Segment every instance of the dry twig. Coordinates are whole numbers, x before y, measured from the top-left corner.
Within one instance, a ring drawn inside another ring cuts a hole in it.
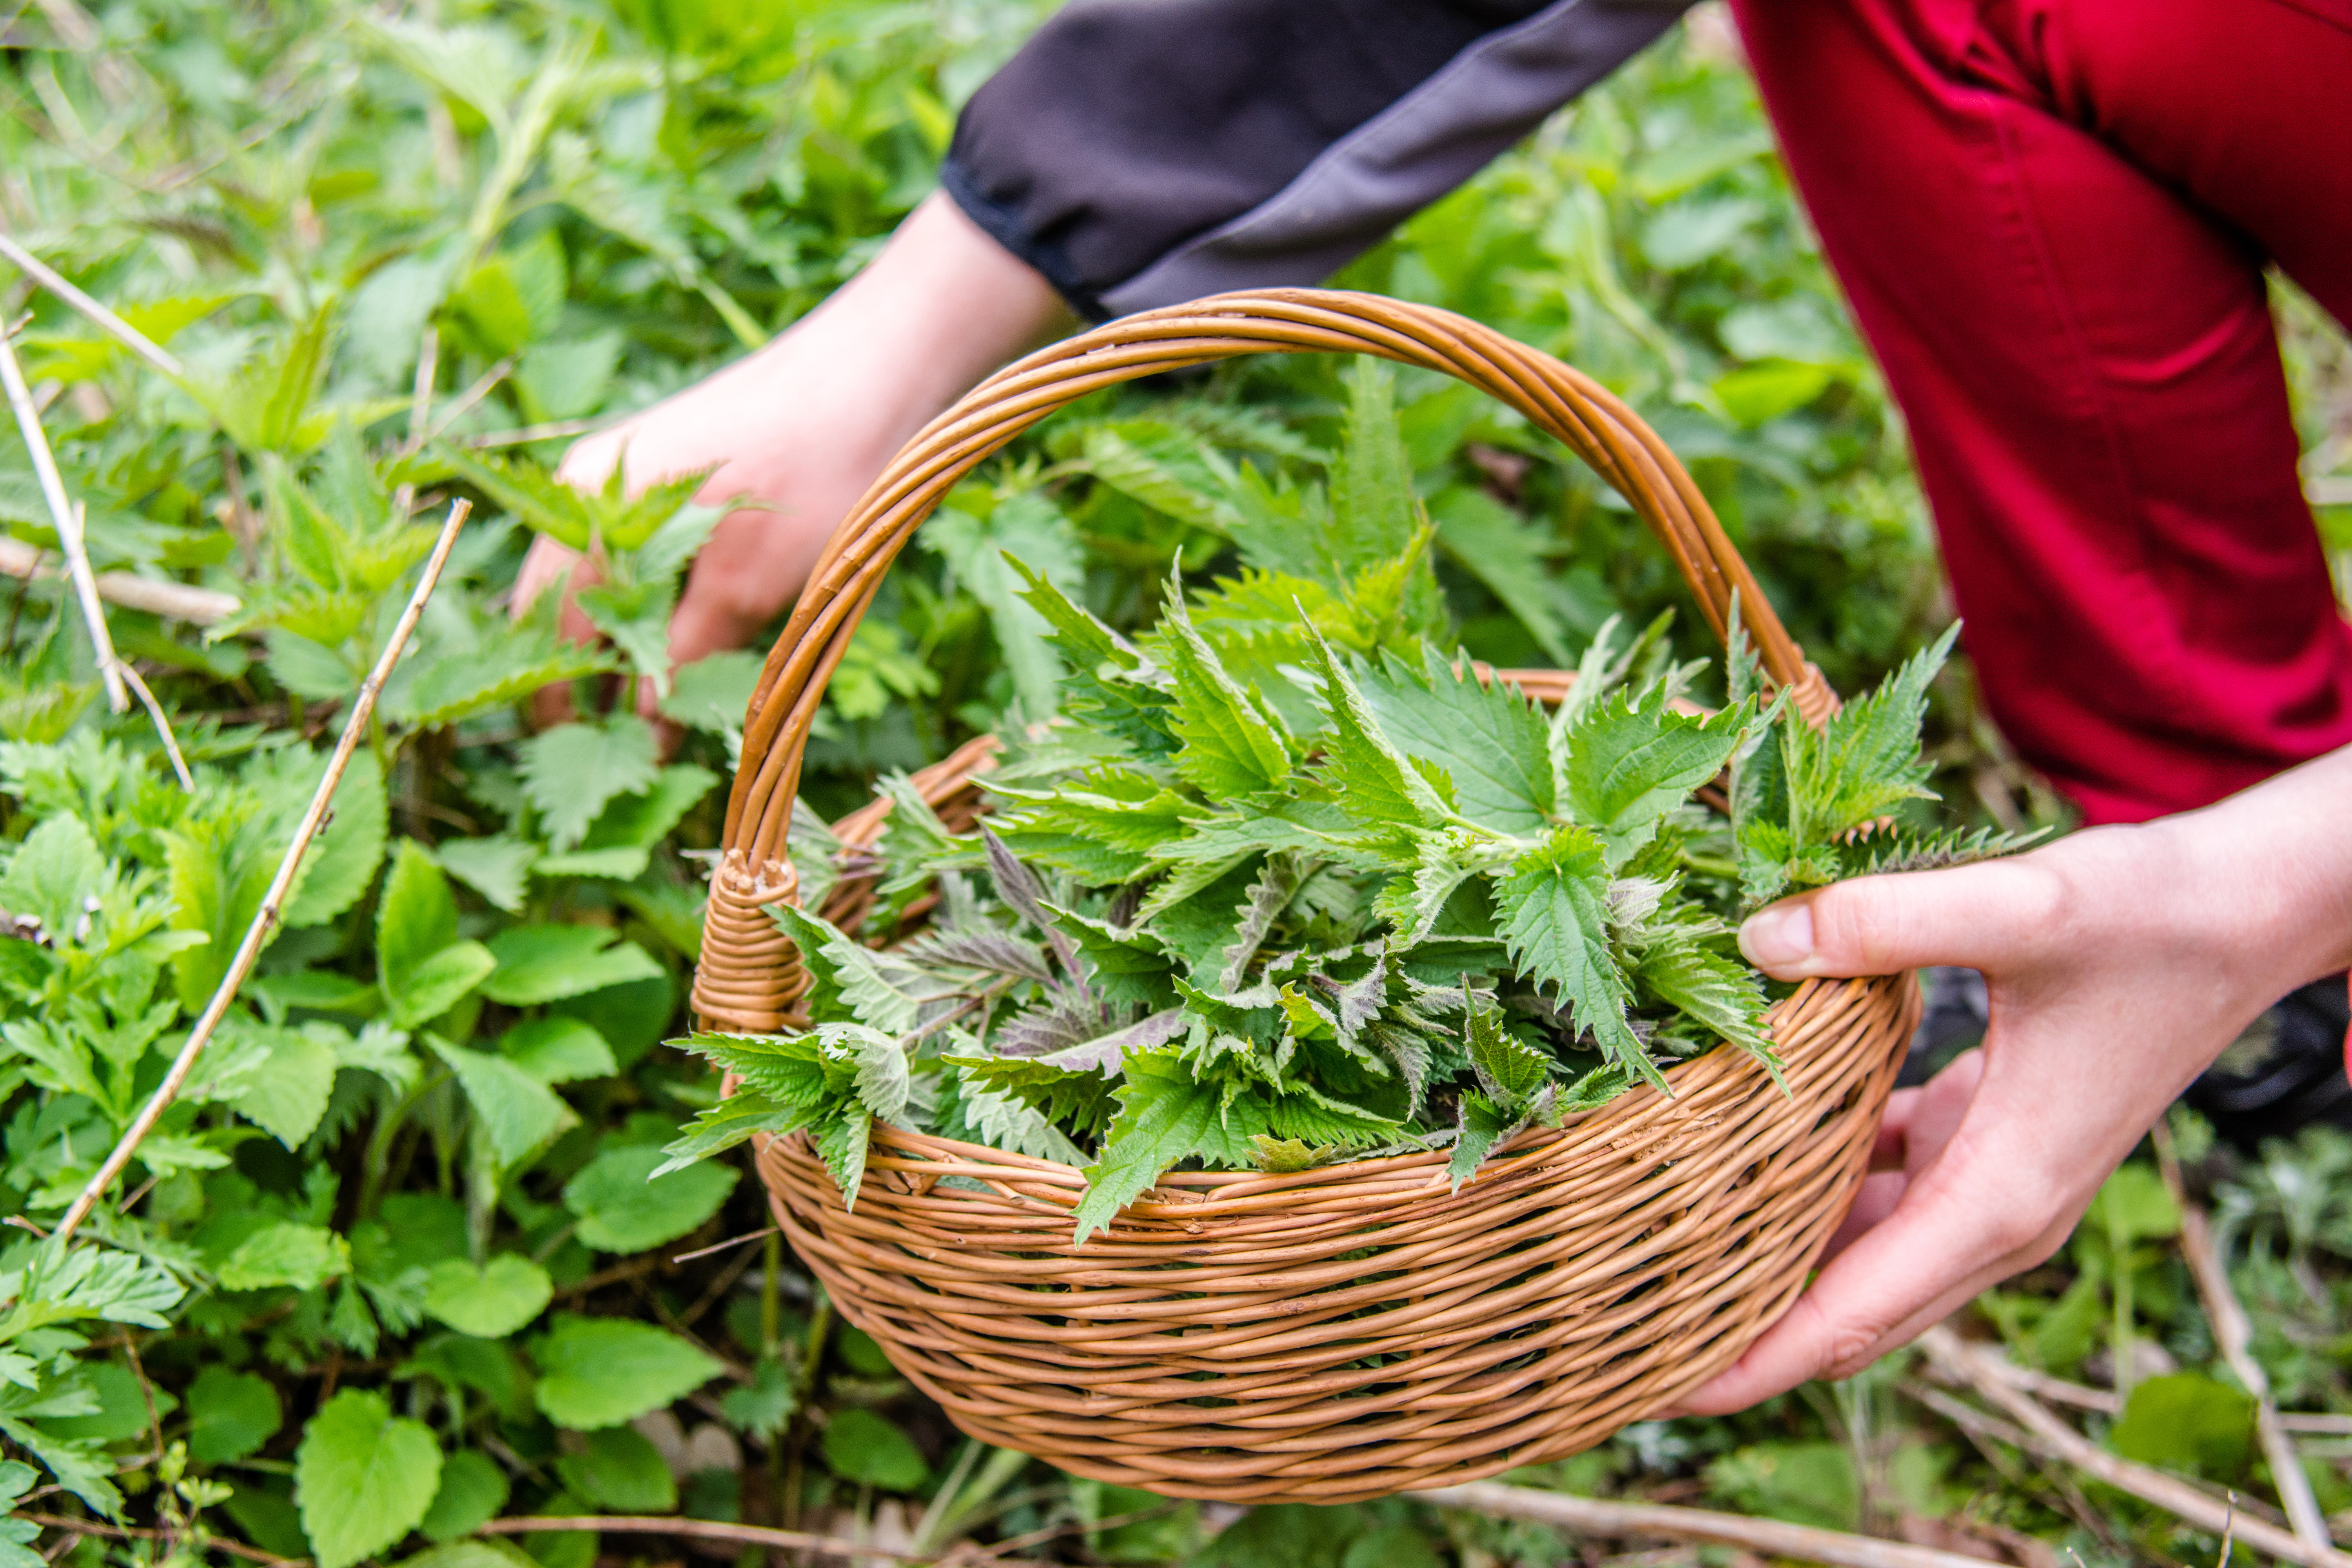
[[[1984,1568],[1981,1560],[1948,1552],[1806,1526],[1675,1506],[1605,1501],[1494,1482],[1475,1482],[1407,1494],[1436,1506],[1563,1528],[1586,1535],[1615,1539],[1642,1537],[1737,1547],[1766,1555],[1843,1568]]]
[[[100,1521],[24,1510],[16,1516],[46,1528],[77,1534],[144,1541],[164,1541],[173,1539],[163,1531],[110,1524]],[[239,1542],[208,1536],[205,1545],[249,1561],[279,1568],[295,1568],[299,1564],[307,1564],[309,1560],[284,1558]]]
[[[29,452],[91,638],[112,711],[125,712],[131,700],[110,636],[83,540],[80,514],[68,498],[42,424],[7,333],[0,332],[0,381]]]
[[[175,378],[184,374],[181,362],[104,305],[72,284],[6,235],[0,232],[0,253],[36,282],[153,367]]]
[[[1989,1358],[1940,1324],[1922,1335],[1918,1342],[1939,1370],[1970,1387],[2017,1422],[2031,1441],[2024,1446],[2069,1464],[2093,1479],[2171,1513],[2192,1525],[2220,1536],[2238,1511],[2174,1476],[2112,1455],[2084,1438],[2041,1405],[1985,1367]],[[2309,1542],[2294,1533],[2261,1521],[2236,1517],[2236,1533],[2258,1552],[2311,1568],[2352,1568],[2352,1555]]]
[[[916,1554],[842,1538],[774,1528],[679,1517],[617,1516],[584,1516],[577,1517],[509,1517],[492,1520],[478,1527],[477,1534],[497,1535],[554,1531],[650,1533],[814,1553],[824,1557],[848,1559],[883,1559],[908,1564],[947,1563],[969,1559]],[[1036,1559],[996,1558],[987,1560],[992,1568],[1051,1568]]]
[[[415,589],[376,663],[358,692],[333,755],[234,959],[161,1085],[59,1223],[54,1234],[59,1242],[69,1236],[133,1157],[139,1145],[176,1097],[256,962],[275,924],[305,852],[322,825],[329,805],[373,711],[377,694],[403,651],[434,589],[470,503],[455,501]]]
[[[2332,1537],[2294,1444],[2283,1424],[2263,1368],[2251,1353],[2252,1324],[2231,1283],[2205,1213],[2187,1194],[2168,1128],[2159,1120],[2152,1129],[2160,1171],[2180,1217],[2179,1246],[2195,1281],[2218,1348],[2233,1374],[2256,1401],[2256,1431],[2282,1505],[2297,1536],[2320,1549],[2332,1546]]]

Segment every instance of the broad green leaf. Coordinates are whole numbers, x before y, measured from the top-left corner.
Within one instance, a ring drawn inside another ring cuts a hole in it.
[[[677,1486],[661,1453],[645,1436],[622,1425],[591,1432],[583,1449],[556,1459],[556,1472],[569,1490],[604,1510],[636,1515],[667,1513],[677,1506]]]
[[[386,795],[381,768],[373,752],[362,748],[352,755],[332,800],[332,817],[307,852],[282,922],[290,930],[322,924],[347,910],[364,893],[383,858],[388,827]],[[323,773],[323,757],[316,772]]]
[[[2244,1393],[2195,1372],[2185,1372],[2145,1379],[2135,1384],[2122,1417],[2107,1435],[2108,1446],[2126,1458],[2219,1479],[2239,1475],[2248,1459],[2254,1430],[2255,1403]]]
[[[534,736],[519,749],[524,797],[539,811],[541,832],[551,848],[560,851],[574,847],[609,802],[618,796],[649,790],[658,776],[656,742],[651,727],[633,715],[620,715],[600,723],[562,724]]]
[[[578,1221],[578,1237],[585,1245],[612,1253],[641,1252],[690,1234],[715,1215],[737,1184],[738,1173],[728,1165],[705,1162],[656,1178],[652,1173],[665,1163],[660,1151],[647,1145],[625,1145],[605,1151],[565,1184],[563,1203]]]
[[[551,1086],[614,1074],[619,1068],[610,1046],[596,1030],[578,1018],[551,1016],[519,1024],[499,1038],[498,1051],[528,1074]]]
[[[237,1110],[290,1149],[299,1147],[318,1125],[326,1110],[341,1060],[335,1047],[306,1032],[289,1028],[257,1030],[266,1044],[267,1063],[244,1079],[234,1100]]]
[[[1278,727],[1279,721],[1229,675],[1190,621],[1180,589],[1171,582],[1167,595],[1163,625],[1175,699],[1171,728],[1182,744],[1176,760],[1177,770],[1213,801],[1224,802],[1268,793],[1289,778],[1294,763],[1287,738]]]
[[[429,1035],[426,1043],[455,1074],[500,1165],[511,1166],[577,1122],[579,1118],[562,1100],[537,1078],[506,1058],[457,1047]]]
[[[885,1490],[907,1492],[919,1489],[929,1472],[915,1445],[898,1427],[873,1411],[853,1406],[835,1413],[824,1432],[823,1446],[827,1467],[844,1480]]]
[[[51,940],[69,939],[83,913],[83,899],[95,893],[108,866],[87,826],[77,816],[61,812],[40,821],[14,850],[0,879],[0,906],[17,915],[37,917]]]
[[[673,689],[661,700],[660,712],[671,721],[707,732],[721,734],[741,729],[763,665],[760,655],[747,650],[724,650],[682,667],[675,674]]]
[[[1450,560],[1467,570],[1525,626],[1547,659],[1558,667],[1570,666],[1569,614],[1573,605],[1552,576],[1546,557],[1558,547],[1552,537],[1486,492],[1458,486],[1442,492],[1431,504],[1440,546]]]
[[[1559,780],[1559,801],[1567,814],[1601,836],[1612,871],[1654,837],[1661,818],[1719,773],[1740,741],[1752,713],[1737,708],[1704,720],[1671,711],[1663,684],[1637,700],[1623,693],[1588,709],[1566,731],[1566,758]]]
[[[489,999],[516,1007],[547,1003],[662,974],[661,967],[635,943],[615,942],[615,932],[597,926],[533,925],[510,928],[495,935],[488,946],[497,968],[480,988]]]
[[[443,872],[417,843],[404,839],[394,855],[377,915],[377,952],[380,978],[394,1022],[411,1028],[439,1016],[485,979],[495,966],[495,959],[479,942],[458,941],[455,901]]]
[[[987,611],[999,652],[1024,715],[1038,721],[1058,709],[1063,665],[1048,640],[1049,623],[1023,595],[1021,580],[1010,563],[1015,559],[1044,578],[1069,590],[1084,585],[1085,560],[1068,518],[1041,493],[1030,492],[994,501],[984,510],[962,504],[961,490],[916,537],[947,563],[953,579]]]
[[[478,893],[492,905],[510,914],[521,912],[529,870],[541,853],[538,847],[501,834],[486,837],[448,839],[429,852],[444,870]]]
[[[497,1255],[478,1268],[461,1258],[446,1258],[433,1267],[428,1277],[423,1306],[427,1314],[461,1332],[483,1339],[501,1339],[517,1331],[539,1316],[552,1297],[552,1284],[544,1268],[512,1252]]]
[[[1124,1084],[1116,1091],[1119,1109],[1095,1163],[1083,1171],[1088,1185],[1075,1212],[1075,1243],[1082,1244],[1095,1230],[1106,1229],[1119,1209],[1154,1184],[1173,1163],[1192,1152],[1218,1122],[1220,1096],[1215,1087],[1198,1083],[1173,1048],[1132,1053],[1127,1059]]]
[[[1430,647],[1419,670],[1391,654],[1360,675],[1361,695],[1383,734],[1406,754],[1444,768],[1455,789],[1454,806],[1465,819],[1497,832],[1530,837],[1547,830],[1557,805],[1547,721],[1532,701],[1499,680],[1481,683],[1464,662],[1459,672]]]
[[[437,1490],[443,1455],[429,1428],[417,1420],[394,1416],[384,1396],[373,1391],[344,1388],[321,1406],[307,1424],[295,1460],[296,1500],[320,1568],[345,1568],[395,1543],[423,1520]]]
[[[1324,763],[1319,777],[1324,788],[1356,821],[1370,829],[1442,826],[1453,816],[1438,787],[1389,740],[1370,703],[1318,632],[1309,627],[1311,652],[1328,720]],[[1451,777],[1433,763],[1433,770],[1451,792]]]
[[[217,1363],[206,1367],[189,1385],[186,1401],[190,1422],[187,1436],[190,1456],[204,1465],[220,1464],[240,1459],[257,1451],[280,1429],[284,1418],[276,1387],[267,1379],[248,1372],[236,1372]]]
[[[509,1500],[510,1489],[504,1469],[486,1453],[467,1447],[446,1456],[434,1500],[418,1526],[419,1531],[436,1542],[457,1542],[499,1513]],[[426,1568],[520,1568],[509,1560],[497,1563],[475,1564],[440,1563]],[[406,1560],[405,1568],[421,1563],[426,1554]]]
[[[217,1278],[223,1289],[240,1290],[281,1288],[310,1290],[350,1270],[350,1253],[342,1237],[321,1226],[280,1221],[259,1229],[241,1242],[217,1268]]]
[[[1664,1081],[1627,1023],[1629,984],[1609,944],[1607,911],[1609,879],[1604,843],[1588,828],[1568,825],[1555,830],[1542,845],[1521,857],[1496,888],[1497,916],[1512,956],[1524,973],[1556,991],[1575,1022],[1613,1060],[1658,1083]]]
[[[700,1387],[722,1370],[714,1359],[681,1339],[651,1325],[621,1319],[563,1315],[532,1347],[541,1375],[533,1394],[539,1409],[560,1426],[584,1432],[615,1426],[668,1405]]]

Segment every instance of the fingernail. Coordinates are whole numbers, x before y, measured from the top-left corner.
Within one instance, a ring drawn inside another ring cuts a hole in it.
[[[1814,954],[1814,931],[1810,904],[1800,903],[1769,908],[1751,916],[1739,928],[1738,942],[1742,953],[1756,966],[1769,972],[1797,967]]]

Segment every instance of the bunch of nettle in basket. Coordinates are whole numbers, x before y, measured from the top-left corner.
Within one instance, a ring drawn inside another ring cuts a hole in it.
[[[686,1043],[742,1080],[671,1148],[679,1165],[762,1132],[806,1131],[854,1203],[874,1120],[1086,1168],[1080,1239],[1181,1162],[1286,1173],[1340,1159],[1448,1146],[1457,1185],[1512,1133],[1664,1080],[1659,1065],[1729,1043],[1774,1073],[1763,980],[1738,958],[1731,922],[1741,907],[1855,873],[1969,858],[2007,847],[1987,837],[1919,836],[1882,819],[1925,789],[1918,729],[1949,635],[1818,731],[1761,691],[1735,627],[1727,705],[1708,716],[1684,700],[1705,663],[1671,663],[1659,624],[1630,640],[1604,629],[1551,713],[1445,643],[1426,526],[1403,491],[1408,547],[1369,564],[1293,548],[1303,571],[1253,570],[1190,596],[1171,582],[1156,629],[1129,641],[1023,569],[1070,674],[1063,712],[984,783],[994,814],[974,835],[951,836],[904,781],[894,782],[880,890],[902,910],[927,886],[939,892],[919,934],[879,951],[796,909],[772,909],[812,976],[806,1030],[780,1036],[701,1035]],[[1310,507],[1296,508],[1297,544],[1379,535]]]

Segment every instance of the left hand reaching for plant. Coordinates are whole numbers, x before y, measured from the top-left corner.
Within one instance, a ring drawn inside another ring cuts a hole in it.
[[[1849,881],[1776,903],[1746,921],[1739,942],[1750,961],[1779,980],[1877,974],[1942,963],[1984,972],[1992,1016],[1985,1045],[1891,1104],[1864,1190],[1834,1254],[1791,1310],[1733,1365],[1681,1404],[1682,1413],[1722,1415],[1813,1379],[1847,1377],[1911,1339],[1999,1280],[2048,1258],[2063,1241],[2105,1180],[2183,1089],[2279,995],[2352,963],[2352,748],[2318,759],[2207,809],[2140,826],[2095,828],[2014,859]]]

